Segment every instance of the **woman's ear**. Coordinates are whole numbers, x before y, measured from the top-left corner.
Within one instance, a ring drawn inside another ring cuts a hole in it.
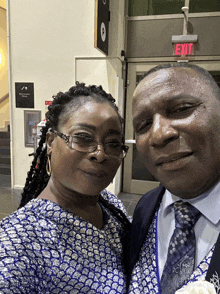
[[[55,136],[55,134],[50,131],[48,131],[46,135],[47,150],[47,154],[50,154],[52,151],[53,143]]]

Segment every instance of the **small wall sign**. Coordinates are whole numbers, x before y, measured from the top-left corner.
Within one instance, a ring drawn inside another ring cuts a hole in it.
[[[46,113],[48,112],[48,108],[52,103],[54,101],[45,101],[45,121],[46,119]]]
[[[108,39],[109,23],[110,19],[109,4],[109,0],[96,0],[95,5],[95,29],[94,36],[95,34],[94,40],[94,44],[95,48],[99,49],[100,51],[106,55],[108,55]]]
[[[198,40],[198,35],[176,35],[172,36],[173,51],[173,55],[177,57],[177,59],[184,59],[188,60],[192,55],[192,59],[195,54],[195,47]]]
[[[192,55],[196,54],[193,52],[195,52],[194,47],[194,43],[175,43],[173,46],[173,54],[176,55]]]
[[[24,83],[16,82],[15,85],[16,103],[16,108],[34,108],[34,83],[28,83],[30,82]]]

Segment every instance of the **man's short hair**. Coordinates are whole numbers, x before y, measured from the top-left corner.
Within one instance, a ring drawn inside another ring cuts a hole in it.
[[[142,80],[147,76],[162,69],[175,68],[180,67],[193,69],[195,71],[200,74],[201,78],[204,82],[209,84],[217,98],[220,100],[220,88],[212,76],[208,71],[201,67],[193,64],[180,62],[175,62],[177,63],[172,63],[162,64],[154,67],[145,73],[141,79]],[[204,76],[204,80],[203,78]]]

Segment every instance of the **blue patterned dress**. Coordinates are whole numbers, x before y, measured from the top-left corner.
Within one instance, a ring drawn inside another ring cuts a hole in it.
[[[90,293],[88,294],[105,293],[113,294],[118,293],[124,293],[125,287],[125,280],[124,271],[122,265],[122,250],[121,237],[123,233],[123,227],[120,223],[108,210],[103,208],[105,220],[105,226],[100,230],[87,221],[83,220],[79,217],[48,200],[40,199],[34,199],[25,206],[7,217],[0,224],[0,293],[26,293],[30,294],[39,293],[60,293],[64,294],[71,293]],[[117,207],[125,212],[124,208],[119,199],[106,191],[102,191],[102,196]]]

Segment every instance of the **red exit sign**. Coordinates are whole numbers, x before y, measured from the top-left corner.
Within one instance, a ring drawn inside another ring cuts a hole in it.
[[[194,55],[194,43],[177,43],[173,44],[173,54],[176,55],[184,56],[187,55]]]

